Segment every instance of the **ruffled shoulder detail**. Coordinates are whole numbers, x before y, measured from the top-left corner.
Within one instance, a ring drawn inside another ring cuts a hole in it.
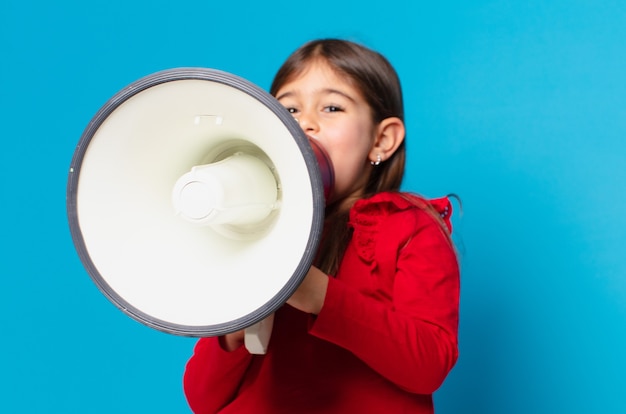
[[[451,234],[453,229],[451,220],[452,212],[452,204],[450,200],[449,196],[439,198],[427,200],[427,201],[435,210],[437,212],[447,228],[449,233]]]
[[[379,238],[378,235],[381,229],[381,225],[389,215],[415,208],[425,209],[431,208],[438,214],[450,233],[452,232],[452,225],[451,221],[452,207],[449,197],[444,197],[433,199],[427,199],[414,195],[406,193],[383,192],[375,195],[371,198],[358,200],[353,206],[350,212],[349,225],[354,229],[353,242],[361,259],[375,266],[374,260],[377,247],[376,243]]]

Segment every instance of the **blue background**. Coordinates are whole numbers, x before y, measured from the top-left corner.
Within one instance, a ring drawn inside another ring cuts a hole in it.
[[[437,413],[625,413],[626,329],[626,187],[626,2],[620,1],[385,1],[306,2],[115,0],[36,2],[5,0],[0,7],[1,72],[0,101],[2,243],[0,266],[1,293],[0,412],[127,413],[188,413],[181,386],[182,372],[195,340],[156,332],[126,317],[101,295],[81,265],[70,238],[65,209],[65,192],[70,160],[84,127],[105,101],[134,80],[162,69],[184,66],[206,66],[232,72],[267,88],[276,69],[291,51],[310,38],[337,36],[359,41],[387,55],[403,80],[409,136],[409,167],[404,188],[433,197],[456,191],[464,201],[463,217],[455,223],[463,258],[460,360],[436,396]]]

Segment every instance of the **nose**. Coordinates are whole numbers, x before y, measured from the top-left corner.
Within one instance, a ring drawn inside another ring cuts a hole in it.
[[[317,119],[314,114],[309,111],[302,111],[295,116],[296,120],[304,131],[308,133],[316,132],[319,127],[319,123]]]

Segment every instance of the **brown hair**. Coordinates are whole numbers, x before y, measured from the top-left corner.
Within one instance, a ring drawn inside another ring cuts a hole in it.
[[[292,53],[279,69],[271,85],[270,93],[275,96],[279,89],[299,75],[314,61],[321,59],[338,73],[343,76],[359,90],[371,109],[374,124],[378,124],[383,120],[390,117],[397,117],[404,121],[403,99],[399,78],[395,70],[386,58],[379,53],[354,42],[338,39],[321,39],[308,42]],[[316,264],[321,270],[329,274],[335,274],[351,236],[348,226],[349,210],[340,211],[335,208],[341,203],[336,203],[327,207],[325,233]],[[399,191],[404,173],[406,151],[404,141],[389,159],[377,166],[373,166],[362,197],[366,198],[383,191]]]

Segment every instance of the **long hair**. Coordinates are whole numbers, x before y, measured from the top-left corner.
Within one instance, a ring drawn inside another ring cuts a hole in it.
[[[381,54],[366,47],[353,42],[339,39],[321,39],[306,43],[290,55],[277,72],[270,88],[270,93],[275,96],[279,89],[302,73],[313,62],[321,59],[359,90],[371,109],[374,126],[389,117],[397,117],[404,122],[404,112],[402,92],[398,75],[387,59]],[[349,208],[341,210],[336,207],[339,203],[327,207],[325,229],[323,241],[315,264],[324,272],[334,275],[338,269],[340,261],[351,238],[351,232],[348,226]],[[400,146],[389,159],[377,166],[373,166],[362,197],[367,198],[381,191],[399,191],[404,173],[406,152],[404,140]]]

